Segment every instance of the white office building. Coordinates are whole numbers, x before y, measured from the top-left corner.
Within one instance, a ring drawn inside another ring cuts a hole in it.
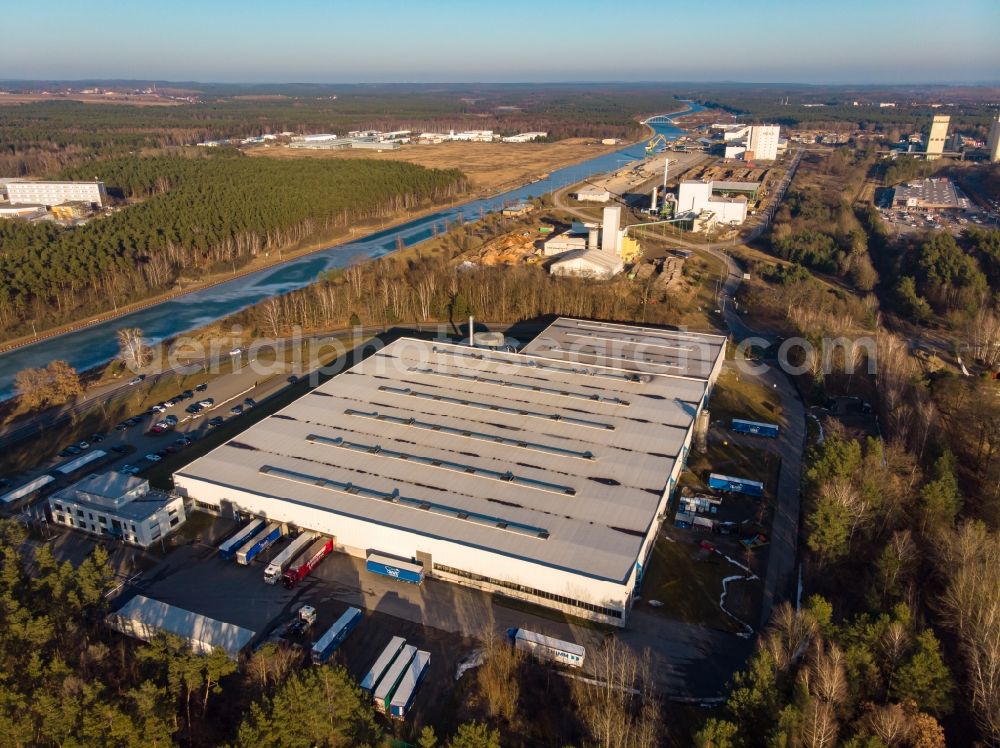
[[[723,365],[726,340],[723,336],[560,318],[518,353],[407,338],[397,340],[173,475],[177,492],[221,510],[265,517],[336,538],[337,550],[362,558],[374,552],[419,563],[424,574],[619,626],[624,626],[693,438],[695,422]]]
[[[752,125],[747,139],[746,152],[743,158],[759,160],[776,160],[778,153],[780,134],[780,125]]]
[[[100,181],[89,182],[57,181],[38,181],[18,180],[7,182],[7,193],[9,202],[13,204],[26,204],[37,203],[50,207],[67,202],[84,202],[102,209],[109,203],[104,183]]]
[[[183,498],[151,489],[147,480],[115,471],[102,474],[93,474],[51,495],[47,501],[53,523],[106,537],[120,539],[132,544],[148,547],[178,528],[186,519]]]

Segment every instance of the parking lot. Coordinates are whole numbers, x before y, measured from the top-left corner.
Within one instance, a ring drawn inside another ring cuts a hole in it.
[[[922,232],[932,230],[945,230],[957,235],[969,228],[974,227],[993,229],[1000,227],[1000,212],[971,212],[904,210],[882,208],[879,215],[890,229],[902,234]]]
[[[317,609],[318,620],[300,643],[305,651],[350,605],[363,609],[365,618],[335,657],[360,679],[392,636],[399,635],[432,653],[432,666],[427,687],[421,689],[415,708],[419,710],[442,704],[444,694],[453,688],[456,663],[476,650],[475,640],[489,631],[503,632],[509,627],[522,627],[581,644],[593,652],[612,634],[641,652],[650,648],[658,679],[668,692],[702,697],[718,693],[750,645],[727,631],[675,623],[637,609],[628,630],[616,630],[567,619],[559,613],[494,596],[489,593],[431,578],[416,586],[365,571],[364,561],[335,551],[293,590],[263,583],[263,571],[269,559],[281,551],[289,541],[281,540],[247,566],[220,559],[215,546],[236,528],[231,520],[218,520],[200,536],[187,541],[131,583],[115,606],[137,593],[256,631],[258,643],[279,637],[303,603]],[[733,657],[719,657],[721,649],[732,653]]]

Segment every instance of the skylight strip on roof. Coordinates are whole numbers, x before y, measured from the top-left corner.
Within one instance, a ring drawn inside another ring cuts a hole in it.
[[[470,358],[478,360],[489,361],[509,366],[520,367],[542,370],[549,370],[560,373],[589,376],[613,379],[621,379],[631,382],[641,382],[641,378],[633,372],[614,373],[590,369],[567,368],[548,363],[544,363],[530,355],[520,355],[521,360],[510,358],[497,358],[479,353],[475,353],[458,350],[444,349],[434,346],[432,352],[441,355]]]
[[[566,349],[560,346],[553,346],[547,349],[553,352],[562,353],[580,356],[580,355],[589,356],[596,358],[603,358],[609,360],[613,360],[613,358],[602,352],[597,352],[595,347],[595,353],[588,353],[582,350],[572,350]],[[663,363],[652,360],[647,356],[637,357],[629,359],[630,361],[639,362],[655,366],[659,366],[672,369],[682,370],[686,368],[680,365]]]
[[[578,329],[587,329],[607,331],[611,332],[618,331],[634,334],[636,330],[640,330],[645,335],[695,340],[703,340],[707,338],[717,338],[720,342],[725,336],[709,333],[697,333],[693,334],[676,331],[666,331],[655,328],[648,328],[612,323],[600,323],[580,321],[573,326]],[[558,320],[554,325],[560,325]]]
[[[506,406],[492,405],[444,395],[429,393],[411,389],[382,385],[377,389],[390,393],[410,396],[468,407],[527,417],[535,417],[539,418],[606,430],[615,430],[615,425],[559,414],[550,414],[532,411]]]
[[[590,460],[596,459],[592,452],[575,450],[535,442],[531,442],[498,435],[475,431],[418,420],[412,417],[408,418],[375,412],[360,411],[348,408],[344,414],[374,419],[411,427],[420,428],[453,435],[537,451]]]
[[[567,332],[565,337],[570,337],[583,338],[587,340],[599,340],[608,341],[622,345],[633,345],[651,348],[670,349],[682,351],[698,351],[698,346],[671,345],[656,343],[652,343],[636,336],[625,336],[617,337],[587,334],[571,332]]]
[[[479,375],[441,372],[430,368],[410,367],[410,372],[449,378],[453,378],[504,387],[540,392],[548,394],[597,402],[626,406],[631,405],[628,401],[615,397],[608,397],[593,393],[594,394],[564,390],[558,388],[518,382],[512,382],[501,379],[484,377]]]
[[[530,488],[572,496],[577,495],[574,488],[515,474],[510,471],[503,472],[466,464],[450,460],[413,454],[384,447],[379,444],[366,444],[347,440],[341,437],[330,438],[310,433],[305,439],[310,442],[323,444],[410,462],[414,462],[438,468],[475,476],[512,483]]]
[[[391,493],[350,483],[323,478],[287,469],[269,465],[262,465],[258,470],[262,474],[302,484],[362,497],[385,501],[408,508],[434,512],[439,515],[529,537],[548,539],[550,534],[547,529],[533,526],[485,514],[459,509],[427,500],[404,496],[395,488]]]

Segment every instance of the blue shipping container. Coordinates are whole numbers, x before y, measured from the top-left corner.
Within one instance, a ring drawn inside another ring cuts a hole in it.
[[[248,565],[253,559],[258,554],[269,547],[283,535],[284,530],[283,526],[277,523],[272,523],[261,533],[246,543],[236,554],[237,563],[244,565]]]
[[[775,424],[757,422],[734,418],[731,422],[731,429],[735,432],[775,438],[779,437],[779,426]]]
[[[332,654],[354,629],[362,618],[361,610],[350,606],[345,612],[326,632],[314,645],[311,651],[311,657],[314,664],[321,664],[326,662]]]
[[[259,532],[265,527],[265,523],[263,519],[254,519],[247,524],[219,546],[219,556],[225,560],[231,560],[238,550],[252,537]]]
[[[423,581],[424,571],[421,565],[410,562],[406,562],[375,554],[369,554],[366,563],[366,569],[371,572],[410,583],[419,584]]]
[[[718,490],[744,494],[756,497],[762,496],[764,487],[763,483],[753,480],[743,478],[728,476],[712,473],[709,477],[708,485],[712,488]]]

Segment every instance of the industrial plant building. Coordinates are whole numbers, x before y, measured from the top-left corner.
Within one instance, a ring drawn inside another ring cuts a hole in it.
[[[50,207],[68,202],[82,202],[101,209],[108,204],[108,197],[104,183],[100,181],[86,182],[64,181],[39,181],[16,180],[7,182],[6,189],[9,202],[13,204],[24,204],[35,203]]]
[[[723,147],[722,152],[725,158],[741,158],[748,161],[757,160],[775,160],[787,147],[787,139],[780,138],[780,125],[716,125],[712,128],[721,131]]]
[[[910,182],[894,187],[892,204],[894,208],[927,210],[969,210],[972,206],[970,201],[956,186],[952,181],[946,178],[930,178]]]
[[[625,263],[633,261],[641,252],[638,242],[627,235],[627,228],[621,228],[622,210],[620,206],[604,207],[602,225],[592,224],[586,227],[586,237],[571,232],[553,237],[543,243],[543,255],[558,257],[548,266],[551,274],[607,279],[621,272]]]
[[[151,489],[147,480],[115,471],[102,474],[93,474],[51,495],[47,500],[52,521],[57,524],[110,538],[116,538],[132,544],[147,547],[159,541],[182,524],[186,518],[183,500],[179,497]]]
[[[741,191],[736,188],[737,183],[728,182],[720,184],[719,190],[712,181],[686,180],[680,183],[678,187],[676,210],[676,217],[693,222],[697,219],[703,222],[707,219],[710,226],[719,223],[727,225],[740,225],[745,222],[749,203],[745,194],[729,195]],[[751,194],[756,194],[759,183],[746,183]],[[726,194],[716,194],[717,190]]]
[[[376,553],[421,564],[424,574],[623,627],[692,440],[696,421],[723,364],[725,337],[561,317],[518,353],[426,340],[400,339],[174,474],[178,493],[227,513],[252,514],[336,537],[337,549],[361,558]]]

